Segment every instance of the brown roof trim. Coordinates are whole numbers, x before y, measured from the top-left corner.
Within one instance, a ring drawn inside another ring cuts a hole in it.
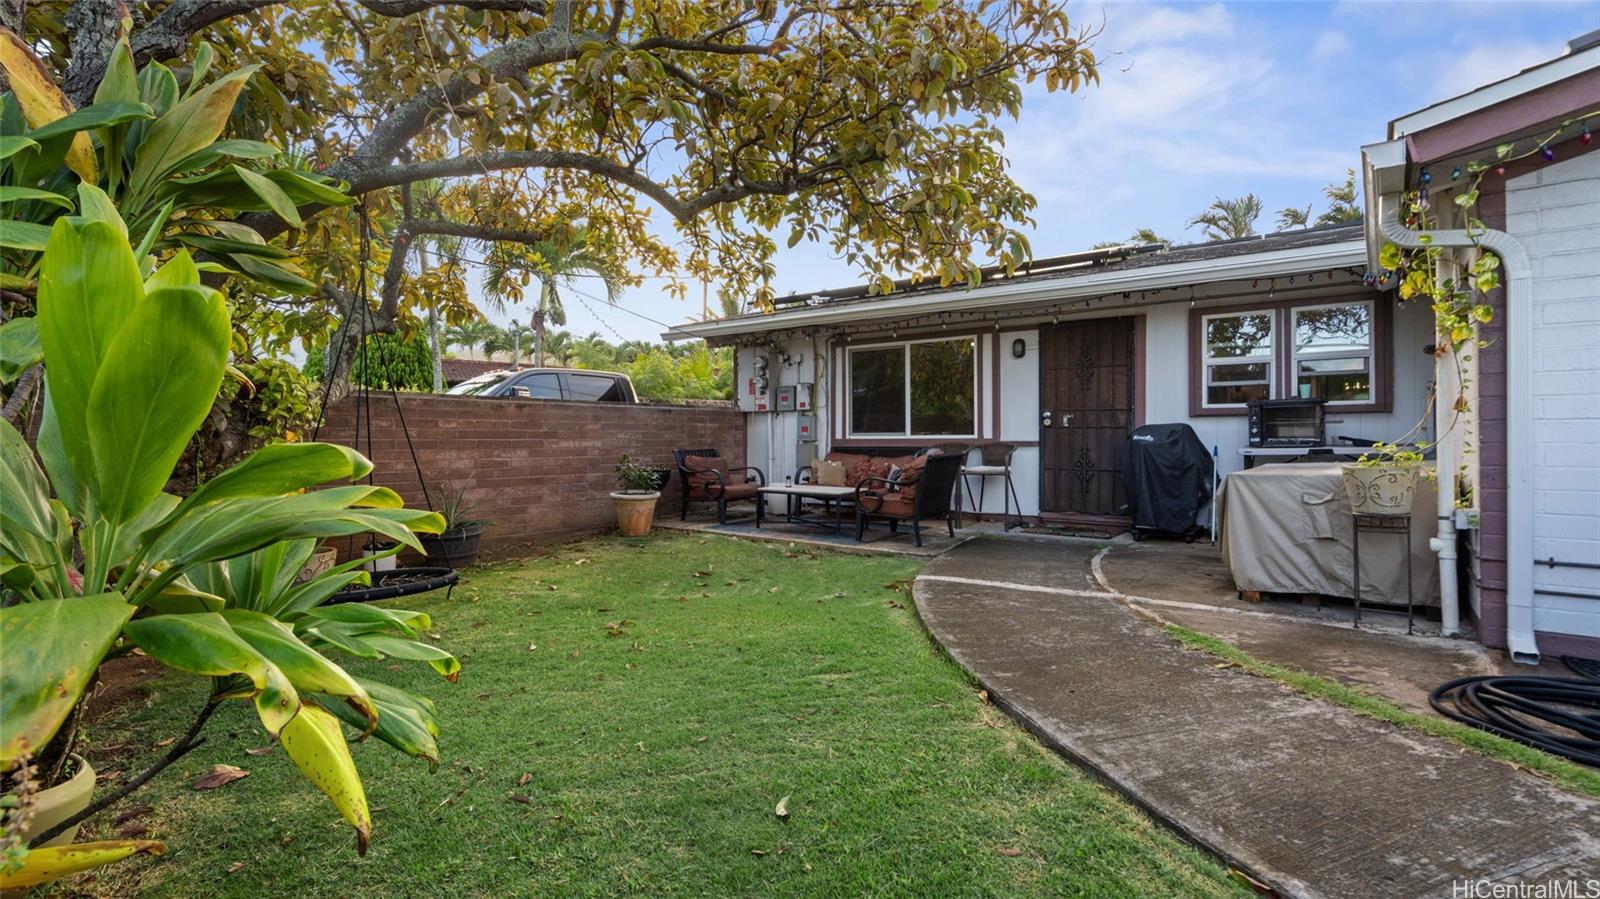
[[[1543,126],[1550,127],[1595,105],[1595,98],[1600,96],[1600,68],[1595,68],[1449,121],[1405,136],[1409,158],[1420,165],[1492,146],[1520,133]]]

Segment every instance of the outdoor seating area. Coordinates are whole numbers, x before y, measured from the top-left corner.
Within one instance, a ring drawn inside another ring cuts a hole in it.
[[[754,505],[754,526],[758,531],[769,518],[768,503],[782,501],[785,525],[819,529],[837,536],[844,534],[847,518],[853,525],[855,542],[865,542],[874,523],[886,528],[888,537],[898,537],[902,524],[909,529],[915,546],[923,547],[923,521],[943,522],[949,538],[954,539],[960,516],[960,480],[966,455],[945,454],[943,448],[933,447],[918,452],[891,456],[862,451],[834,451],[811,465],[803,466],[783,484],[769,484],[765,473],[754,467],[728,468],[717,449],[674,450],[674,454],[685,488],[680,521],[688,521],[690,502],[715,502],[718,525],[728,525],[728,502],[750,499]]]

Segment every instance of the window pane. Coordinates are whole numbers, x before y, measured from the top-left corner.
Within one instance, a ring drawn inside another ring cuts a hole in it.
[[[1206,319],[1206,353],[1209,358],[1233,358],[1245,356],[1270,356],[1272,344],[1272,313],[1247,313],[1239,315]]]
[[[1256,384],[1215,384],[1207,387],[1206,403],[1210,405],[1241,404],[1256,400],[1268,399],[1268,384],[1263,382]]]
[[[617,379],[603,376],[573,374],[568,376],[572,394],[571,399],[585,401],[608,402],[625,402],[626,398]]]
[[[866,434],[878,433],[901,434],[905,429],[905,351],[902,346],[875,349],[853,350],[849,353],[851,395],[851,432]]]
[[[1258,363],[1213,365],[1208,367],[1210,374],[1210,384],[1266,384],[1268,380],[1268,364]]]
[[[1371,400],[1371,383],[1366,357],[1344,359],[1323,359],[1302,361],[1299,366],[1298,395],[1304,398],[1320,398],[1332,402],[1367,402]]]
[[[553,373],[538,373],[524,376],[516,382],[515,387],[526,388],[531,398],[542,399],[562,399],[559,382],[559,376]]]
[[[1365,303],[1295,311],[1295,336],[1297,352],[1364,352],[1369,348],[1371,336],[1371,308]]]
[[[974,342],[969,339],[912,344],[910,348],[911,410],[911,434],[916,435],[969,435],[974,433]]]

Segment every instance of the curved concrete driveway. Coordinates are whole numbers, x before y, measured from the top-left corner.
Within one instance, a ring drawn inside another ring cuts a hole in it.
[[[1158,817],[1285,895],[1341,897],[1450,897],[1453,883],[1482,878],[1497,882],[1567,880],[1600,877],[1600,803],[1456,746],[1293,693],[1277,683],[1217,666],[1214,657],[1185,649],[1098,587],[1087,572],[1095,545],[978,539],[928,563],[914,585],[916,608],[935,638],[988,689],[993,698],[1050,745],[1101,775]]]

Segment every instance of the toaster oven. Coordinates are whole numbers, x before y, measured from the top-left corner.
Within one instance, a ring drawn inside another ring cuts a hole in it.
[[[1317,447],[1325,445],[1325,399],[1297,399],[1259,400],[1248,403],[1248,444],[1253,447]]]

